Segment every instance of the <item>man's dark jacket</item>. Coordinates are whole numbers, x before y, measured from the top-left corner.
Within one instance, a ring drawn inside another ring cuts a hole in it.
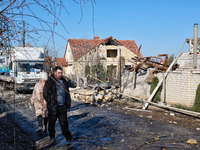
[[[44,85],[43,96],[47,103],[48,113],[51,115],[56,115],[57,109],[57,91],[55,82],[56,80],[54,76],[55,75],[51,75]],[[67,112],[67,108],[70,109],[71,105],[71,100],[69,92],[69,87],[67,82],[62,76],[60,80],[62,80],[64,84],[64,87],[67,92],[65,92],[66,96],[65,94],[65,101],[64,108]]]

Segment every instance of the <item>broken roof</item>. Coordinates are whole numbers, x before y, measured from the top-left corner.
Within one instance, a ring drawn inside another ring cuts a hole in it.
[[[134,40],[117,40],[110,36],[110,37],[103,39],[99,39],[99,37],[94,37],[94,39],[68,39],[68,42],[70,45],[74,60],[76,61],[88,52],[100,45],[102,44],[106,44],[115,45],[121,46],[121,45],[125,47],[134,53],[139,57],[143,57],[138,48]],[[65,56],[67,48],[67,43],[64,56]]]

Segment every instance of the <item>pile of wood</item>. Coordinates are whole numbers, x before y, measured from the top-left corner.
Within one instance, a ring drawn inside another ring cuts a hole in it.
[[[76,91],[70,91],[71,99],[77,99],[77,100],[85,103],[96,104],[101,104],[107,102],[113,101],[114,99],[118,98],[119,95],[117,94],[118,92],[118,88],[115,86],[111,86],[111,88],[109,89],[97,88],[99,89],[93,90],[92,89],[90,90],[83,89]]]

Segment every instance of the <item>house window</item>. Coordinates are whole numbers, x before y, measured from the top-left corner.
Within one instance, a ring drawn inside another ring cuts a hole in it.
[[[107,52],[107,57],[117,57],[117,49],[108,49]]]
[[[131,68],[131,65],[125,65],[126,70],[127,69]]]

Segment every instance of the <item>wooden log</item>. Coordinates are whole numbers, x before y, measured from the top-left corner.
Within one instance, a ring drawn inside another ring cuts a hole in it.
[[[153,102],[149,102],[133,96],[124,95],[123,93],[123,96],[135,99],[136,100],[142,102],[146,102],[150,104],[160,108],[169,110],[180,113],[191,116],[200,118],[200,113],[199,112],[195,112],[181,109],[168,106],[158,104]]]
[[[122,108],[125,109],[127,109],[137,111],[141,111],[151,113],[152,111],[140,109],[131,108],[127,107]]]

